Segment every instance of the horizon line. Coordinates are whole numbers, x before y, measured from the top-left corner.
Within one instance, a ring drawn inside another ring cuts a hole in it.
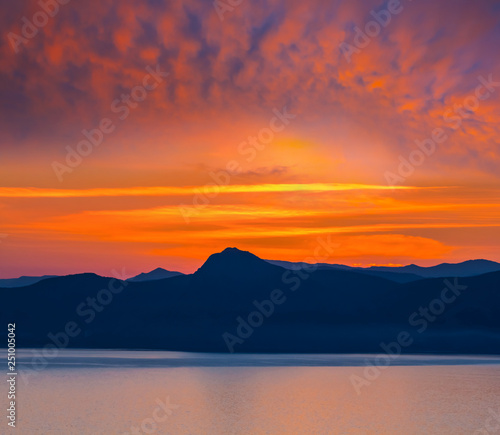
[[[335,263],[323,262],[311,263],[304,261],[275,260],[271,259],[265,259],[258,256],[250,251],[248,251],[233,247],[227,247],[220,251],[209,255],[197,269],[190,272],[181,272],[160,266],[145,272],[144,271],[126,278],[125,280],[136,277],[141,274],[147,274],[152,272],[157,269],[162,269],[171,272],[176,272],[185,275],[189,275],[193,274],[206,263],[207,260],[213,255],[219,254],[229,249],[236,249],[237,251],[249,253],[266,262],[280,262],[292,264],[325,265],[338,266],[342,266],[354,269],[368,269],[372,267],[378,267],[401,268],[410,266],[414,266],[426,269],[442,265],[457,265],[471,261],[486,261],[500,265],[500,262],[483,258],[472,258],[457,262],[448,262],[446,261],[429,266],[422,266],[415,263],[404,264],[390,263],[379,264],[377,263],[372,263],[365,265],[354,264],[350,265],[341,263]],[[93,274],[104,277],[105,276],[98,273],[90,271],[86,271],[82,272],[77,272],[60,275],[48,273],[44,273],[43,275],[22,275],[10,278],[0,278],[0,280],[8,280],[19,279],[24,277],[29,278],[37,278],[45,276],[54,277],[61,277],[85,274]]]

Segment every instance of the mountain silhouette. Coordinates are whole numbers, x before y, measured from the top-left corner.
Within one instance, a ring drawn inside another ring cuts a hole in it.
[[[258,276],[263,277],[281,271],[279,269],[249,252],[240,250],[236,248],[227,248],[221,252],[211,255],[202,266],[195,272],[195,276],[210,277],[222,277],[241,278],[242,276],[253,277]]]
[[[397,272],[391,270],[397,268],[387,268],[387,270],[379,270],[368,268],[358,268],[337,264],[319,263],[315,266],[321,270],[349,270],[380,277],[393,281],[402,283],[414,281],[422,279],[424,277],[413,273]],[[311,267],[312,265],[307,263],[301,262],[296,263],[292,262],[271,260],[266,260],[268,263],[280,266],[286,269],[293,270],[299,270],[305,267]]]
[[[454,277],[421,279],[403,283],[351,269],[337,269],[306,266],[293,270],[269,263],[250,253],[231,247],[220,253],[214,254],[193,274],[148,281],[126,281],[90,274],[72,275],[45,279],[29,286],[13,289],[0,289],[3,299],[0,318],[5,323],[16,321],[18,347],[42,347],[55,341],[71,347],[106,348],[156,349],[209,352],[256,352],[381,353],[381,344],[393,342],[405,330],[412,335],[412,344],[401,352],[471,353],[500,354],[500,271],[458,279]],[[64,338],[69,323],[79,332]],[[228,346],[229,336],[236,337],[232,344]],[[423,309],[433,319],[427,321]]]
[[[406,266],[395,267],[381,266],[373,266],[365,268],[358,267],[354,267],[338,264],[318,263],[318,267],[324,269],[353,270],[382,277],[399,282],[409,282],[425,278],[434,278],[454,276],[455,277],[465,277],[500,271],[500,263],[487,260],[468,260],[461,263],[444,263],[434,266],[426,267],[418,266],[413,264]],[[268,262],[291,270],[303,267],[308,263],[297,263],[284,261],[266,260]]]
[[[368,268],[369,270],[380,271],[385,271],[397,273],[407,273],[419,275],[419,276],[429,278],[445,277],[449,276],[462,277],[479,275],[487,273],[500,271],[500,264],[489,260],[477,259],[479,260],[470,260],[460,263],[443,263],[435,266],[427,267],[423,267],[412,264],[407,266],[399,267],[384,267],[376,266]]]
[[[6,279],[0,279],[0,288],[11,288],[22,287],[30,285],[45,279],[54,277],[57,275],[46,275],[42,276],[22,276],[18,278]]]
[[[169,278],[176,276],[183,275],[181,272],[171,271],[161,268],[157,268],[152,271],[147,273],[142,273],[134,277],[127,279],[128,282],[136,282],[156,280],[164,279]]]

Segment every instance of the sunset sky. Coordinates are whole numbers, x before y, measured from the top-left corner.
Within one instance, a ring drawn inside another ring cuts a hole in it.
[[[0,67],[0,279],[28,275],[94,272],[105,275],[124,268],[129,276],[159,267],[186,272],[195,271],[210,254],[231,246],[250,251],[262,258],[301,261],[313,256],[320,237],[337,245],[326,262],[356,265],[415,263],[425,265],[479,258],[500,261],[500,72],[498,54],[500,43],[500,2],[493,0],[426,0],[376,1],[220,0],[216,8],[211,0],[69,1],[47,16],[38,1],[4,2],[1,18]],[[391,19],[376,28],[374,16]],[[98,144],[86,142],[85,129]],[[361,37],[357,29],[378,34]],[[417,145],[427,140],[426,154]],[[391,4],[399,13],[385,12]],[[411,168],[400,160],[417,162]]]

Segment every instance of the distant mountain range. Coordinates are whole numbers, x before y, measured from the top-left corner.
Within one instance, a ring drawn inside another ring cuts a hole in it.
[[[250,253],[232,247],[211,256],[194,274],[186,275],[160,270],[125,281],[87,274],[47,278],[33,284],[15,289],[0,288],[3,301],[0,311],[0,319],[5,323],[16,322],[17,345],[21,347],[39,347],[54,342],[72,347],[151,349],[220,352],[255,352],[382,353],[381,345],[394,342],[404,332],[411,336],[411,344],[403,347],[401,352],[472,353],[500,354],[500,265],[482,260],[465,262],[462,270],[459,265],[442,265],[431,268],[418,267],[361,269],[332,265],[319,265],[314,271],[293,263],[265,261]],[[420,273],[442,274],[440,278],[425,278]],[[495,264],[499,267],[496,271],[478,274]]]
[[[139,282],[157,280],[169,278],[176,276],[183,275],[181,272],[169,271],[162,268],[158,268],[148,273],[142,273],[132,278],[127,279],[128,282]]]
[[[0,279],[0,287],[5,288],[11,288],[22,287],[37,283],[38,282],[45,279],[50,278],[57,277],[54,275],[46,275],[37,277],[31,276],[22,276],[18,278],[8,279]]]
[[[388,267],[374,266],[367,269],[370,270],[381,272],[410,273],[427,278],[435,278],[451,276],[460,277],[474,276],[492,272],[500,271],[500,265],[499,263],[487,260],[480,259],[478,260],[470,260],[456,264],[444,263],[435,266],[427,267],[423,267],[412,264],[407,266],[399,267]]]
[[[418,266],[413,264],[399,267],[374,266],[365,268],[358,267],[354,267],[338,264],[319,263],[318,268],[325,269],[350,270],[367,273],[377,276],[381,276],[390,279],[401,282],[407,282],[424,278],[457,277],[463,277],[479,275],[487,273],[500,271],[500,263],[495,262],[488,260],[478,259],[480,260],[470,260],[459,263],[443,263],[435,266],[427,267]],[[302,262],[297,263],[284,261],[266,260],[268,262],[291,270],[310,265]],[[405,278],[399,277],[391,274],[397,274]]]
[[[423,278],[456,277],[463,277],[479,275],[486,273],[500,271],[500,263],[487,260],[469,260],[464,262],[452,264],[448,263],[443,263],[435,266],[427,267],[418,266],[413,264],[405,266],[397,267],[374,266],[366,268],[354,267],[338,264],[318,263],[317,267],[322,270],[326,269],[347,270],[355,271],[381,277],[398,282],[409,282],[418,280]],[[142,273],[134,277],[127,279],[128,282],[139,282],[164,279],[185,274],[180,272],[170,271],[159,267],[148,273]],[[0,288],[11,288],[27,286],[48,278],[56,277],[56,275],[46,275],[38,277],[28,276],[23,276],[19,278],[5,279],[0,279]],[[295,270],[310,266],[310,264],[302,262],[293,262],[273,260],[265,260],[266,262],[291,270]]]
[[[45,279],[49,278],[58,277],[55,275],[45,275],[37,277],[29,276],[23,276],[19,278],[7,279],[0,279],[0,288],[11,288],[22,287],[34,284]],[[127,279],[128,282],[137,282],[157,280],[168,278],[176,276],[183,275],[181,272],[169,271],[162,268],[158,268],[148,273],[142,273],[134,277]]]

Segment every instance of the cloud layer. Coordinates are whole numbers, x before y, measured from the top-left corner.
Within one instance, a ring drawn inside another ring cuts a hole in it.
[[[50,10],[53,16],[30,38],[27,22],[40,24],[42,6],[54,1],[24,1],[6,3],[0,21],[4,36],[0,41],[0,156],[3,168],[0,185],[19,193],[22,188],[57,190],[69,189],[63,200],[35,195],[0,196],[0,212],[5,213],[3,232],[11,235],[0,248],[10,250],[6,265],[17,272],[23,270],[21,251],[32,238],[32,261],[42,268],[80,270],[77,252],[87,253],[89,270],[102,262],[91,255],[100,246],[106,255],[126,251],[119,259],[127,264],[140,255],[149,258],[147,265],[165,260],[185,270],[195,267],[211,248],[193,252],[194,246],[234,245],[258,251],[262,256],[302,259],[315,235],[355,225],[360,228],[342,236],[339,259],[356,263],[428,261],[482,256],[499,259],[485,232],[497,232],[500,152],[499,138],[500,78],[496,53],[500,42],[500,4],[491,0],[400,1],[397,13],[360,47],[359,30],[370,33],[370,22],[382,16],[394,1],[257,0],[226,8],[222,21],[211,0],[68,2]],[[234,162],[239,166],[228,183],[233,189],[215,197],[190,224],[183,221],[178,205],[192,206],[196,193]],[[52,163],[67,164],[68,149],[87,139],[83,131],[97,129],[106,117],[116,127],[59,181]],[[400,185],[419,189],[347,192],[286,190],[285,185],[343,185],[388,186],[388,173],[395,175]],[[401,161],[415,161],[419,144],[432,137],[437,128],[444,139],[410,171]],[[117,195],[107,189],[165,188],[161,195]],[[101,188],[110,194],[79,201],[70,191],[86,191]],[[151,70],[169,74],[143,95],[136,88],[152,82]],[[344,42],[357,49],[347,58],[339,47]],[[119,234],[105,234],[106,225],[121,229]],[[294,115],[275,122],[276,111]],[[235,186],[249,186],[242,191],[235,192]],[[43,258],[47,248],[54,257]],[[276,185],[263,192],[262,185]]]

